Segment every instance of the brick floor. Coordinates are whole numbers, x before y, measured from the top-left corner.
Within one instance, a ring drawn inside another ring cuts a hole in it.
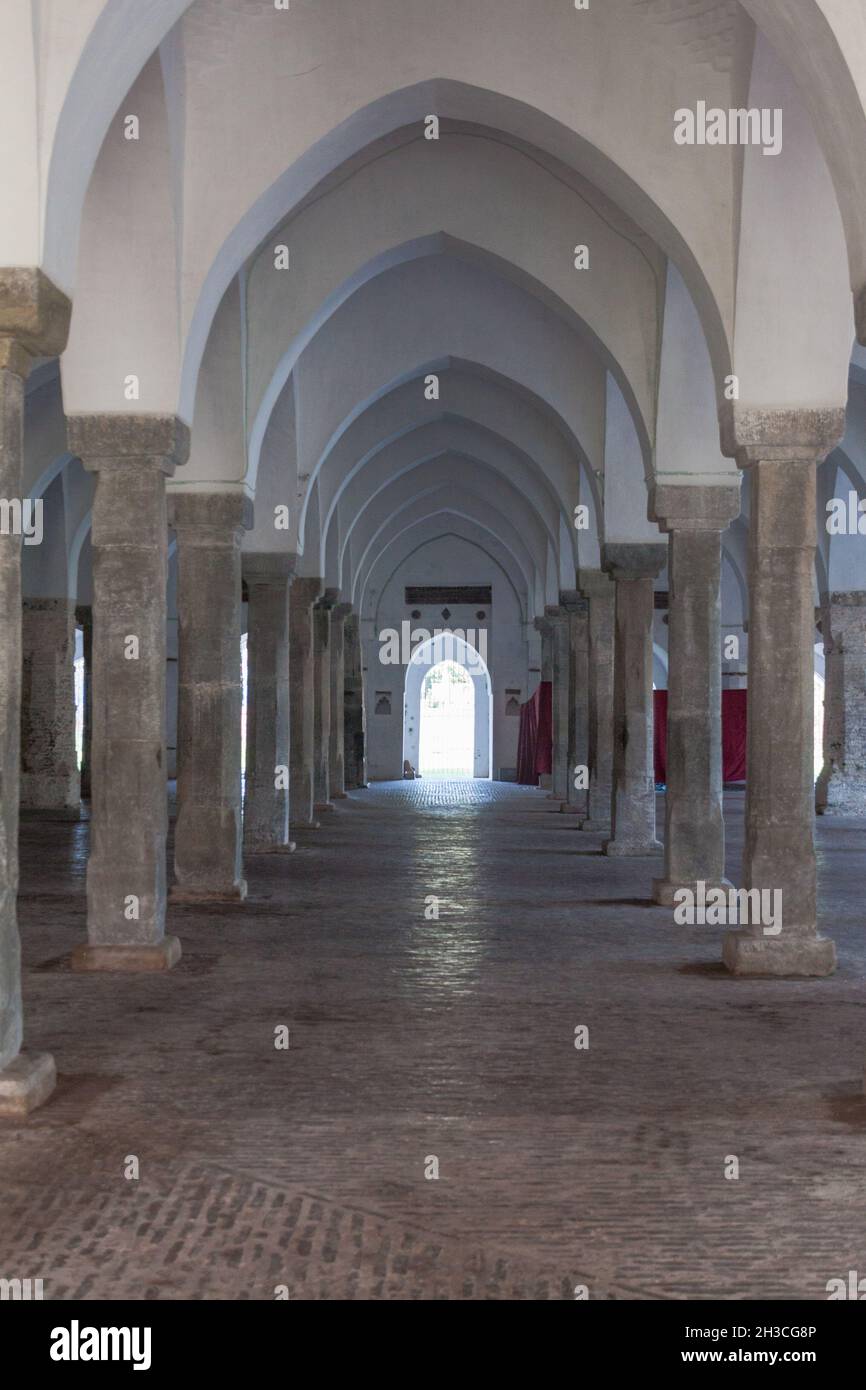
[[[866,939],[861,881],[866,821],[817,821],[823,921],[839,945],[840,971],[825,981],[734,981],[718,966],[720,929],[679,927],[647,898],[653,863],[612,861],[540,792],[508,785],[424,780],[356,792],[289,856],[248,859],[249,901],[242,906],[171,907],[170,928],[183,940],[184,960],[166,977],[76,976],[66,968],[68,952],[84,935],[83,880],[88,824],[26,820],[22,828],[22,919],[28,1047],[53,1051],[61,1077],[55,1097],[24,1126],[0,1121],[0,1277],[44,1278],[46,1297],[272,1298],[278,1285],[297,1298],[568,1298],[584,1283],[591,1298],[825,1297],[826,1280],[866,1266],[866,1104],[861,1093],[866,1044]],[[737,879],[742,835],[742,796],[727,797],[731,875]],[[574,1027],[589,1026],[590,1050],[574,1050]],[[290,1028],[289,1050],[274,1049],[274,1029]],[[723,1177],[728,1154],[739,1158],[739,1180]],[[123,1176],[129,1156],[139,1159],[139,1179]],[[439,1159],[439,1180],[423,1176],[430,1157]],[[440,898],[438,920],[424,915],[431,895]]]

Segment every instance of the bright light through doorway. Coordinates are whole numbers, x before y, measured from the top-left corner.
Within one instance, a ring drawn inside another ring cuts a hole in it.
[[[423,775],[439,775],[471,777],[474,773],[475,715],[474,683],[464,667],[448,659],[434,666],[425,677],[421,691],[420,716],[419,772]]]

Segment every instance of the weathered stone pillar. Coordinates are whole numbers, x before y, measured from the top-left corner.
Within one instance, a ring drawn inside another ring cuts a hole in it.
[[[340,591],[328,588],[313,610],[314,656],[314,813],[317,815],[335,810],[330,795],[330,773],[331,697],[331,612]]]
[[[23,603],[23,674],[21,740],[21,809],[45,810],[78,815],[80,803],[80,782],[76,758],[74,668],[75,642],[75,605],[65,598],[28,598]]]
[[[176,883],[171,895],[176,900],[241,899],[246,895],[242,858],[241,710],[241,538],[252,525],[251,500],[241,493],[174,493],[170,499],[169,522],[176,532],[178,569],[178,673],[177,814],[174,852]]]
[[[654,519],[669,536],[669,663],[667,721],[667,785],[665,807],[665,864],[663,877],[653,882],[655,901],[672,907],[678,888],[687,888],[696,893],[698,880],[710,887],[731,887],[725,878],[725,836],[722,803],[721,703],[721,533],[740,512],[739,476],[728,486],[656,486],[650,504]]]
[[[660,853],[662,847],[655,837],[655,785],[654,781],[652,673],[653,669],[652,629],[654,608],[653,581],[666,563],[666,546],[657,544],[605,544],[602,564],[615,581],[614,708],[614,755],[611,818],[612,838],[605,842],[604,853],[613,856],[646,856]]]
[[[538,785],[540,789],[547,791],[549,799],[556,797],[556,745],[557,741],[556,724],[556,701],[554,648],[556,639],[551,614],[553,610],[546,608],[545,616],[534,619],[534,626],[541,638],[541,682],[548,682],[551,686],[551,772],[539,774]]]
[[[80,774],[80,794],[82,799],[89,800],[91,796],[92,740],[92,680],[93,658],[93,626],[92,609],[90,605],[78,605],[75,610],[76,624],[82,628],[83,680],[82,703],[82,750]]]
[[[352,611],[351,603],[337,603],[331,611],[330,648],[330,699],[329,778],[331,799],[345,799],[346,793],[344,744],[345,732],[345,621]]]
[[[21,528],[12,526],[7,534],[0,533],[0,1115],[24,1116],[49,1097],[55,1085],[55,1066],[51,1055],[22,1052],[23,1018],[17,913],[22,651]],[[23,427],[25,383],[35,357],[57,355],[65,346],[70,310],[69,302],[39,270],[3,268],[0,272],[0,498],[9,505],[11,516],[22,502]]]
[[[536,618],[534,625],[541,637],[541,681],[553,683],[553,630],[547,616]]]
[[[314,756],[315,700],[313,627],[313,606],[323,594],[322,578],[295,578],[290,591],[290,722],[291,734],[290,817],[292,826],[307,827],[318,825],[314,812]]]
[[[178,939],[165,936],[167,807],[165,753],[165,713],[167,528],[165,480],[188,455],[189,429],[174,416],[104,414],[68,417],[69,447],[96,476],[92,528],[93,568],[93,706],[91,848],[87,874],[88,943],[73,951],[73,969],[157,970],[171,967],[181,955]]]
[[[297,556],[286,554],[244,554],[242,561],[248,596],[246,770],[244,813],[244,848],[249,852],[288,852],[295,847],[289,837],[289,777],[290,755],[289,706],[289,592]]]
[[[816,463],[837,443],[845,425],[842,411],[751,412],[737,424],[738,464],[750,468],[748,715],[746,826],[743,875],[746,888],[781,894],[782,929],[753,923],[724,936],[723,963],[735,974],[823,976],[835,968],[835,944],[817,934],[816,867],[813,832],[814,800],[814,731],[813,727],[814,629],[813,571],[816,540]]]
[[[609,833],[613,778],[613,716],[615,584],[604,572],[582,570],[579,575],[580,591],[588,600],[588,726],[587,739],[589,778],[586,818],[581,821],[581,830]]]
[[[573,685],[573,671],[570,617],[566,607],[547,605],[545,611],[545,621],[549,624],[552,671],[552,776],[551,797],[567,804],[569,783],[573,780],[569,776],[569,754],[572,741]]]
[[[363,789],[367,786],[365,741],[365,717],[363,667],[360,637],[360,616],[353,613],[346,618],[344,629],[344,752],[346,783],[347,789]]]
[[[816,806],[821,815],[866,815],[866,592],[832,592],[822,609],[822,632],[825,654],[824,763],[816,788]]]
[[[568,646],[568,660],[567,675],[568,687],[566,777],[565,797],[560,808],[564,812],[586,816],[588,791],[578,770],[588,768],[588,603],[576,590],[560,593],[560,605],[567,617]]]

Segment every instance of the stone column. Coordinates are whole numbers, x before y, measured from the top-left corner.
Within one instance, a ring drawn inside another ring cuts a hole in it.
[[[323,581],[319,578],[295,578],[290,591],[290,736],[291,758],[290,789],[290,818],[292,827],[307,827],[319,825],[314,815],[314,738],[315,720],[313,622],[313,606],[323,594]]]
[[[289,777],[290,753],[289,706],[289,592],[297,556],[286,554],[244,554],[242,561],[248,596],[246,766],[244,813],[244,847],[249,853],[288,852],[295,848],[289,837]]]
[[[553,683],[553,630],[547,616],[537,618],[534,625],[541,637],[541,681]]]
[[[570,618],[566,607],[547,605],[545,611],[545,620],[549,624],[552,673],[552,775],[551,798],[567,804],[569,783],[569,756],[572,739],[571,728],[573,705],[573,679]]]
[[[7,534],[0,533],[0,803],[0,1116],[24,1116],[45,1100],[55,1087],[55,1066],[51,1055],[22,1052],[23,1017],[17,912],[22,650],[21,528],[13,525]],[[0,499],[9,504],[12,517],[16,504],[23,506],[22,485],[24,400],[26,379],[36,357],[57,355],[65,346],[70,310],[69,302],[39,270],[0,268]]]
[[[832,592],[823,608],[821,616],[825,655],[824,764],[816,788],[816,806],[821,815],[866,815],[866,592]]]
[[[93,570],[93,706],[91,848],[87,874],[88,944],[77,947],[71,960],[75,969],[151,971],[171,967],[181,956],[178,939],[165,936],[167,811],[165,745],[167,526],[165,479],[188,457],[189,429],[174,416],[105,414],[68,417],[69,448],[96,477],[92,526]]]
[[[580,830],[609,833],[613,778],[613,688],[614,666],[614,613],[615,585],[604,572],[582,570],[579,575],[580,591],[588,600],[588,726],[587,737],[589,780],[586,818],[581,821]]]
[[[838,442],[844,427],[844,413],[832,411],[775,412],[750,411],[738,422],[737,461],[750,469],[748,715],[746,827],[743,873],[746,890],[759,889],[770,907],[781,894],[781,930],[754,922],[724,936],[723,961],[734,974],[823,976],[835,969],[835,944],[817,933],[816,864],[813,835],[814,797],[814,612],[813,581],[816,534],[816,463]]]
[[[52,811],[77,817],[80,807],[80,784],[75,745],[75,693],[74,688],[75,604],[64,598],[28,598],[23,603],[23,675],[21,741],[21,809]]]
[[[541,681],[551,684],[551,772],[539,775],[538,784],[539,788],[546,791],[550,799],[555,798],[556,758],[556,696],[554,674],[554,651],[555,637],[551,614],[554,610],[546,609],[545,616],[534,619],[534,626],[541,638]]]
[[[568,645],[569,650],[567,671],[568,689],[566,777],[565,797],[561,805],[561,811],[586,817],[588,788],[575,784],[584,780],[578,777],[578,770],[588,768],[588,603],[576,590],[560,593],[560,605],[567,617]]]
[[[76,623],[82,630],[83,665],[82,720],[82,753],[80,773],[80,794],[82,799],[90,800],[91,793],[92,741],[92,680],[93,658],[93,629],[92,608],[88,605],[78,605],[75,611]]]
[[[178,668],[177,811],[174,852],[176,884],[172,891],[173,900],[229,900],[245,898],[242,851],[241,710],[241,538],[252,525],[251,500],[241,493],[181,493],[172,494],[168,519],[177,536]]]
[[[331,799],[345,799],[346,791],[344,747],[345,731],[345,659],[344,654],[345,632],[345,621],[352,611],[351,603],[337,603],[331,611],[330,650],[330,696],[331,706],[329,752],[329,778]]]
[[[655,837],[655,795],[653,742],[653,664],[652,629],[654,608],[653,581],[666,563],[666,546],[658,544],[605,544],[602,564],[615,581],[614,704],[614,754],[611,817],[612,836],[603,846],[609,856],[646,856],[660,854],[662,847]]]
[[[360,639],[360,616],[353,613],[346,618],[344,629],[344,757],[346,773],[346,788],[355,790],[366,788],[365,721],[363,670]]]
[[[335,809],[330,797],[331,673],[331,612],[340,591],[327,588],[323,597],[313,609],[314,661],[314,811],[316,815],[331,812]]]
[[[665,861],[663,878],[653,880],[654,901],[672,907],[677,889],[688,888],[695,894],[700,880],[709,888],[730,888],[725,876],[725,836],[722,806],[721,693],[721,533],[740,512],[740,480],[738,475],[729,486],[665,485],[654,487],[650,505],[653,517],[669,536],[669,662],[667,724],[667,786],[665,804]]]

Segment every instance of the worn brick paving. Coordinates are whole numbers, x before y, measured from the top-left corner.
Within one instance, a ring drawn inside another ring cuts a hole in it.
[[[257,856],[246,864],[251,898],[243,906],[171,907],[169,927],[183,940],[183,962],[167,977],[73,976],[65,962],[84,934],[83,871],[89,826],[26,820],[22,828],[22,928],[29,1046],[53,1051],[61,1074],[56,1096],[25,1125],[0,1123],[0,1277],[44,1278],[46,1297],[271,1298],[280,1284],[295,1298],[570,1298],[579,1282],[596,1298],[824,1297],[827,1279],[866,1267],[866,1103],[861,1094],[866,1045],[866,950],[860,882],[865,822],[818,820],[822,914],[839,947],[840,971],[827,981],[735,981],[719,968],[719,929],[681,927],[648,900],[650,861],[611,861],[537,790],[425,779],[356,792],[288,857]],[[729,873],[738,878],[742,797],[728,797]],[[576,1025],[589,1026],[590,1050],[574,1050]],[[724,1180],[726,1156],[739,1157],[740,1180]],[[290,1028],[289,1050],[274,1049],[274,1028]],[[139,1158],[139,1180],[123,1177],[127,1156]],[[439,1180],[423,1177],[430,1156],[439,1158]],[[431,894],[440,898],[438,920],[424,916]]]

